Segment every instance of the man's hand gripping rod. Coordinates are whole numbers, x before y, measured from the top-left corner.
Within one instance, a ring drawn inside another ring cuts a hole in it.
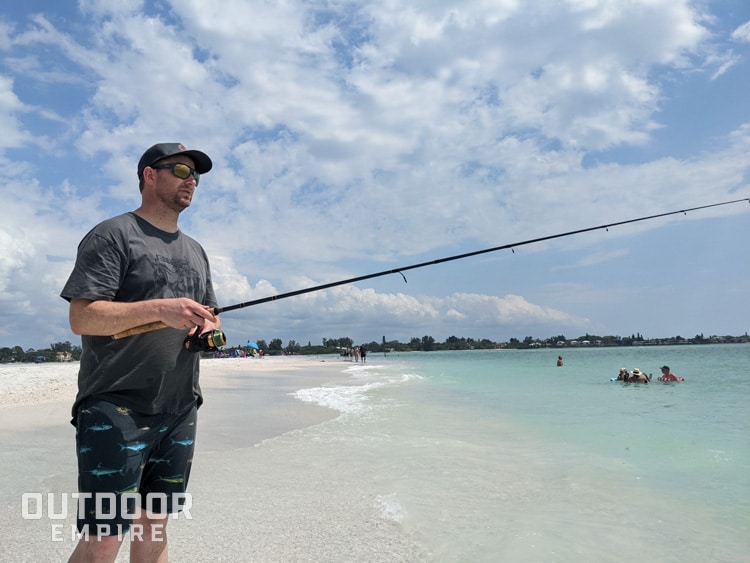
[[[527,240],[495,247],[479,250],[411,265],[320,285],[223,307],[212,308],[211,310],[214,315],[238,309],[321,290],[387,275],[398,273],[407,281],[403,273],[405,271],[484,254],[540,242],[574,235],[621,225],[645,221],[667,216],[699,210],[742,202],[750,202],[750,197],[736,200],[722,202],[621,221]],[[165,323],[157,321],[120,332],[111,337],[115,339],[140,334],[168,327]]]

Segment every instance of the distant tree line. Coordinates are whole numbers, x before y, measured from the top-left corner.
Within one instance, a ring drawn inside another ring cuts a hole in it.
[[[564,335],[560,335],[542,340],[527,336],[523,341],[513,338],[506,344],[501,344],[502,347],[522,349],[529,348],[551,347],[606,346],[646,346],[665,345],[735,343],[750,342],[750,338],[747,333],[741,336],[733,336],[729,335],[721,336],[714,335],[707,337],[701,333],[692,338],[684,338],[678,335],[666,338],[654,338],[648,339],[639,333],[629,336],[602,336],[587,334],[568,340]]]
[[[747,333],[741,336],[713,336],[705,337],[702,333],[687,339],[680,336],[657,339],[646,339],[640,333],[624,337],[618,336],[602,336],[587,334],[568,340],[563,334],[545,339],[539,339],[527,336],[522,339],[512,338],[507,342],[497,342],[487,339],[479,339],[451,336],[442,342],[438,342],[431,336],[413,337],[407,344],[396,340],[387,341],[384,335],[380,342],[374,341],[357,343],[351,338],[323,338],[321,345],[313,345],[310,341],[304,346],[291,338],[284,346],[282,339],[257,340],[256,344],[267,355],[313,355],[336,354],[355,346],[366,346],[369,353],[381,353],[423,351],[475,350],[500,348],[513,349],[555,348],[585,346],[634,346],[727,343],[750,342],[750,338]],[[81,347],[67,341],[51,344],[49,348],[23,350],[20,346],[0,348],[0,363],[29,362],[79,361],[81,356]],[[219,356],[228,356],[251,352],[250,346],[245,345],[222,348],[219,353],[203,353],[204,357]]]
[[[39,349],[30,348],[25,350],[19,346],[11,347],[4,347],[0,348],[0,363],[25,362],[34,362],[38,363],[54,361],[76,361],[80,360],[82,350],[80,346],[73,345],[68,341],[51,344],[49,348]]]
[[[265,340],[258,340],[257,344],[268,355],[296,354],[309,355],[335,354],[355,346],[366,346],[369,353],[379,353],[425,351],[475,350],[488,349],[523,349],[598,346],[632,346],[750,342],[750,338],[746,332],[743,336],[716,336],[704,337],[703,333],[688,339],[677,336],[661,339],[647,339],[639,333],[628,336],[601,336],[588,334],[572,339],[567,339],[563,334],[545,339],[538,339],[528,336],[521,340],[512,337],[508,342],[497,342],[487,339],[479,339],[451,336],[443,342],[437,342],[432,336],[414,337],[406,344],[396,340],[387,341],[384,335],[381,342],[374,341],[355,344],[354,340],[348,337],[340,338],[322,338],[322,345],[314,345],[308,341],[307,345],[303,345],[292,339],[284,346],[281,339],[274,339],[267,344]],[[250,352],[244,345],[222,349],[221,355],[231,355],[236,351]]]
[[[355,343],[351,337],[333,338],[323,338],[321,345],[315,345],[308,341],[307,345],[303,345],[294,340],[289,340],[285,346],[281,339],[274,339],[267,343],[265,340],[256,340],[258,347],[263,350],[265,355],[315,355],[338,354],[345,350],[358,346],[365,346],[370,354],[381,353],[419,351],[488,349],[496,348],[497,344],[487,339],[476,340],[472,338],[459,337],[451,336],[443,343],[436,342],[432,336],[413,337],[407,344],[396,340],[387,341],[384,336],[380,342],[375,341]],[[224,347],[218,355],[231,355],[241,351],[245,353],[250,352],[249,346]],[[209,356],[213,354],[203,354]]]

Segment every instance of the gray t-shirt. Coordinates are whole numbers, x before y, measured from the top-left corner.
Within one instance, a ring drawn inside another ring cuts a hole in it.
[[[181,232],[168,233],[158,229],[133,213],[125,213],[102,222],[89,232],[79,244],[75,267],[61,293],[66,300],[81,299],[131,302],[161,298],[187,297],[207,306],[217,307],[206,253],[198,242]],[[108,336],[82,336],[82,354],[78,379],[79,390],[72,412],[75,421],[77,407],[84,398],[95,396],[132,409],[143,414],[180,413],[194,404],[201,405],[202,397],[199,382],[199,355],[185,350],[183,343],[188,331],[164,328],[150,332],[115,340]]]

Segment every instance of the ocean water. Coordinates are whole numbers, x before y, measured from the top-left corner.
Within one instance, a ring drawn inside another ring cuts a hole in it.
[[[266,441],[258,463],[280,461],[273,468],[278,479],[301,481],[287,501],[321,526],[335,527],[342,518],[370,524],[347,529],[348,544],[375,561],[626,561],[750,561],[750,344],[723,345],[511,351],[506,350],[368,355],[367,364],[340,363],[349,376],[347,383],[300,390],[294,394],[300,400],[327,406],[341,413],[335,420]],[[611,382],[621,366],[654,374],[654,381],[648,385]],[[655,381],[664,363],[686,382],[663,384]],[[309,560],[333,560],[330,545],[308,548]],[[557,353],[564,355],[564,366],[556,368]],[[349,560],[347,548],[341,547],[341,560]]]

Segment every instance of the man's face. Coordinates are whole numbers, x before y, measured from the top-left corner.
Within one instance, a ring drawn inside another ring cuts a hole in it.
[[[184,179],[176,176],[172,168],[155,168],[156,175],[155,188],[155,194],[160,201],[169,208],[179,213],[186,208],[190,206],[197,182],[192,174]],[[183,164],[193,169],[194,165],[193,160],[188,157],[183,155],[163,159],[153,166],[161,167],[166,165]]]

